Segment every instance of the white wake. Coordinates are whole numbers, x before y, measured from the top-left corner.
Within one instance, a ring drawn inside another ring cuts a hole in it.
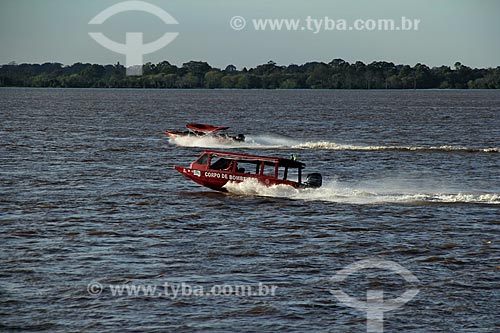
[[[500,153],[500,147],[496,147],[482,148],[446,145],[436,146],[374,145],[343,144],[329,141],[307,141],[305,142],[291,138],[268,134],[269,135],[247,135],[245,142],[222,142],[216,138],[207,136],[205,137],[180,137],[173,139],[169,139],[172,144],[185,147],[193,147],[227,149],[241,148],[250,149],[287,149],[310,150],[335,150],[358,151],[432,151],[455,152],[482,153]]]
[[[261,135],[247,135],[244,142],[225,142],[220,140],[215,137],[207,136],[201,137],[187,136],[174,138],[170,138],[170,143],[180,146],[187,147],[218,148],[224,148],[228,149],[235,148],[258,149],[276,149],[291,148],[292,146],[299,145],[300,141],[285,137],[274,135],[268,135],[265,134]]]
[[[293,146],[290,148],[299,149],[324,150],[341,150],[364,151],[445,151],[468,152],[473,152],[496,153],[500,152],[500,147],[486,148],[478,148],[459,146],[446,145],[436,146],[400,146],[396,145],[392,146],[378,145],[360,145],[342,144],[326,141],[320,141],[318,142],[311,142],[301,143]]]
[[[225,187],[228,192],[239,195],[252,195],[270,197],[284,198],[296,200],[315,201],[321,201],[354,204],[408,203],[462,203],[491,204],[500,205],[500,194],[496,193],[477,193],[459,192],[453,193],[445,191],[441,192],[432,189],[428,191],[421,188],[395,188],[390,185],[371,186],[360,184],[359,185],[336,182],[331,182],[324,184],[320,189],[295,189],[289,186],[284,185],[280,185],[268,187],[260,183],[256,179],[251,179],[240,183],[230,182]]]

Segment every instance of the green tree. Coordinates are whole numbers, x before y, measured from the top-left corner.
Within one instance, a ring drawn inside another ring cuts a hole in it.
[[[178,79],[176,83],[178,88],[191,89],[199,87],[199,78],[197,77],[192,73],[187,73],[187,74]]]
[[[205,74],[204,81],[205,83],[205,87],[210,89],[219,88],[222,86],[222,79],[224,76],[224,74],[217,70],[211,70]]]

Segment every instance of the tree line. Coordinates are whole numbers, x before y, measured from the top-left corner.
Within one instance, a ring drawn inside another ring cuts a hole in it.
[[[232,89],[437,89],[500,89],[500,66],[493,68],[470,68],[458,62],[452,68],[448,66],[430,67],[419,63],[414,66],[404,65],[396,65],[392,62],[376,61],[366,65],[361,60],[351,64],[341,59],[335,59],[328,63],[320,62],[310,62],[300,65],[279,66],[273,61],[249,69],[245,68],[239,70],[233,65],[229,65],[225,69],[213,68],[208,63],[199,61],[190,61],[179,67],[166,61],[156,64],[148,63],[143,65],[143,76],[126,76],[126,68],[119,63],[115,65],[105,65],[76,63],[67,67],[59,63],[29,64],[21,64],[11,63],[0,66],[0,87],[43,87],[66,88],[152,88],[175,89],[215,88]]]

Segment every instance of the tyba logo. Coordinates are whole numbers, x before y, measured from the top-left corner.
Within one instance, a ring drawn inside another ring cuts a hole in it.
[[[153,42],[146,44],[143,43],[143,33],[139,32],[126,32],[126,44],[121,44],[115,41],[111,40],[102,33],[98,32],[92,32],[88,34],[97,42],[104,47],[112,51],[126,56],[127,75],[142,75],[143,56],[157,51],[163,48],[176,39],[179,33],[175,32],[167,32],[160,38]],[[102,11],[89,22],[89,25],[100,25],[113,16],[124,12],[133,11],[140,11],[149,13],[158,17],[166,24],[178,24],[177,20],[167,12],[161,8],[143,1],[126,1],[114,5]]]
[[[384,312],[392,311],[401,307],[412,299],[418,294],[419,290],[415,288],[409,288],[400,296],[394,299],[385,300],[383,294],[383,290],[367,290],[367,298],[365,302],[361,301],[350,296],[341,290],[332,290],[330,291],[339,301],[348,306],[366,312],[367,316],[367,333],[383,333],[383,322]],[[405,268],[395,262],[382,260],[374,258],[356,262],[339,271],[332,279],[333,282],[338,283],[342,282],[349,276],[356,273],[361,270],[368,269],[378,269],[390,271],[398,274],[404,278],[406,282],[413,284],[420,282],[412,273]]]

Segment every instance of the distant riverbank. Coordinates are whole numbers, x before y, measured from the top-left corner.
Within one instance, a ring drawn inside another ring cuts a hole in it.
[[[147,88],[170,89],[500,89],[500,66],[493,68],[470,68],[458,62],[453,67],[443,66],[431,68],[419,63],[414,66],[404,65],[396,65],[390,62],[379,61],[368,64],[358,61],[351,64],[341,59],[335,59],[328,63],[311,62],[300,65],[281,66],[271,61],[251,69],[244,68],[240,70],[231,64],[224,69],[214,68],[205,62],[190,61],[179,67],[166,61],[156,64],[148,63],[143,65],[143,76],[127,76],[125,67],[119,63],[115,65],[104,65],[76,63],[67,67],[59,63],[31,64],[20,64],[12,63],[0,66],[0,87],[84,88]]]

